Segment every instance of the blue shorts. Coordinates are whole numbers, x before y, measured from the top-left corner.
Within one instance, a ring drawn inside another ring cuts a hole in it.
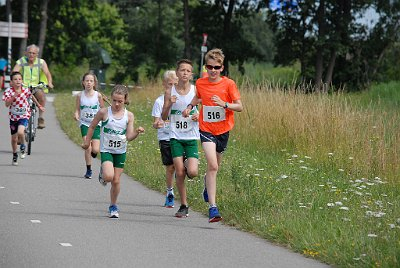
[[[29,119],[23,118],[25,119],[19,119],[18,121],[14,121],[10,120],[10,125],[11,135],[12,135],[16,134],[18,130],[18,126],[21,125],[22,125],[26,128],[28,125]]]
[[[216,150],[218,153],[222,153],[226,150],[228,141],[229,139],[229,131],[219,135],[213,135],[212,133],[206,132],[200,130],[200,137],[201,143],[206,142],[212,142],[216,144]]]

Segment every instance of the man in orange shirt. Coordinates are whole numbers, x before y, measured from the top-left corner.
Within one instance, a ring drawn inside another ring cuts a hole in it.
[[[199,119],[200,138],[207,163],[207,170],[204,178],[205,186],[203,193],[204,200],[209,203],[209,222],[218,222],[222,219],[216,204],[216,179],[219,166],[222,160],[222,154],[226,149],[229,137],[229,131],[234,127],[234,112],[241,112],[243,109],[240,94],[234,81],[224,76],[220,76],[223,69],[224,55],[221,49],[212,49],[205,55],[205,59],[208,77],[201,78],[196,81],[196,94],[188,106],[183,112],[183,116],[187,116],[193,107],[202,102]]]

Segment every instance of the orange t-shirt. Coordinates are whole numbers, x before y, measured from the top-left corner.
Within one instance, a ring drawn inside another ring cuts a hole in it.
[[[240,100],[240,94],[236,85],[234,81],[226,77],[222,76],[220,81],[216,82],[211,82],[206,78],[201,78],[196,81],[197,96],[202,102],[199,119],[199,127],[201,131],[209,132],[215,135],[219,135],[229,131],[233,128],[234,124],[234,112],[228,109],[223,109],[225,112],[225,120],[218,121],[218,119],[214,120],[207,120],[207,118],[204,118],[205,114],[205,106],[210,106],[206,108],[206,112],[208,111],[208,116],[214,117],[214,111],[219,112],[221,108],[214,103],[211,99],[212,96],[217,95],[225,102],[231,103],[236,100]],[[217,118],[220,116],[218,114]]]

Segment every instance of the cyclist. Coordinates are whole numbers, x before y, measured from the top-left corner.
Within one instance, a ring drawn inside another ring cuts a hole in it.
[[[20,155],[21,159],[25,158],[25,128],[27,127],[31,112],[30,111],[30,105],[28,100],[31,96],[31,93],[29,89],[22,86],[22,74],[18,72],[12,72],[10,76],[11,80],[11,87],[6,89],[4,93],[2,98],[5,103],[6,107],[9,107],[10,128],[11,132],[11,143],[13,155],[12,161],[12,165],[18,165],[18,155],[17,151],[18,141],[21,141],[20,150]],[[33,99],[39,108],[40,110],[44,111],[44,107],[41,106],[33,96]]]
[[[23,77],[23,82],[25,86],[35,86],[42,82],[46,82],[42,80],[47,80],[48,87],[52,89],[53,88],[52,77],[46,62],[44,60],[37,57],[39,52],[39,47],[33,44],[26,47],[26,56],[19,59],[13,69],[13,71],[20,72]],[[34,92],[34,95],[42,106],[45,107],[45,103],[46,99],[43,90],[39,90],[36,92]],[[45,125],[43,115],[44,111],[40,110],[39,109],[38,128],[41,129],[45,128]]]

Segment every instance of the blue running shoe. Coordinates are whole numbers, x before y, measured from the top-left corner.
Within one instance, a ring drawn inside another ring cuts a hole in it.
[[[204,202],[208,202],[209,201],[208,194],[206,186],[206,175],[204,175],[204,185],[203,194],[202,192]]]
[[[118,207],[116,205],[113,205],[109,206],[109,218],[119,218]]]
[[[170,194],[166,196],[166,197],[165,205],[163,205],[167,208],[174,208],[174,195],[172,194]]]
[[[87,179],[91,179],[92,177],[92,170],[87,170],[85,175],[83,176]]]
[[[221,215],[220,215],[217,207],[212,207],[210,208],[209,209],[209,223],[218,222],[222,220],[222,219]]]

